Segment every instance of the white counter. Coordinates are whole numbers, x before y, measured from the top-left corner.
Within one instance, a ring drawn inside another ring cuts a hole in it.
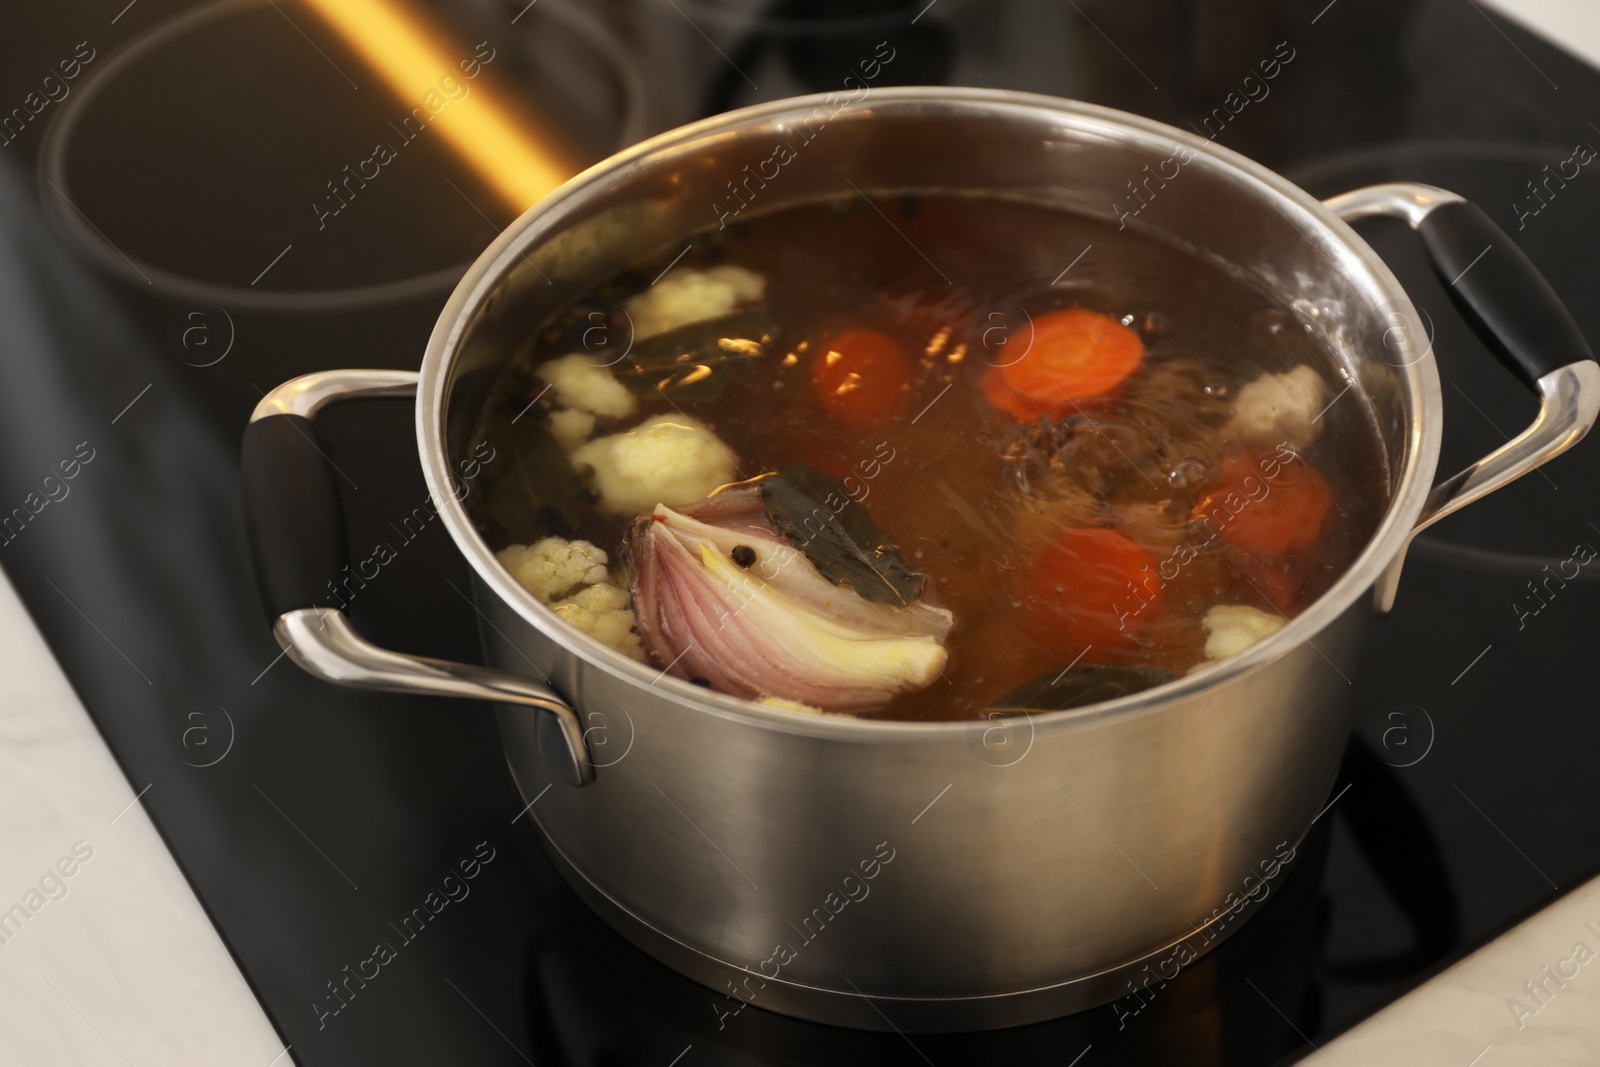
[[[4,575],[0,573],[0,971],[0,1067],[126,1067],[132,1064],[261,1067],[291,1061],[194,894]]]

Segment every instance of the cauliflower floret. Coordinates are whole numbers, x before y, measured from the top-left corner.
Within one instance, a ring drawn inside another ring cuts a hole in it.
[[[588,440],[594,429],[596,421],[595,414],[583,411],[560,409],[551,412],[549,418],[549,428],[553,437],[564,452],[570,454]]]
[[[1248,444],[1271,445],[1286,442],[1297,447],[1309,444],[1321,430],[1320,422],[1314,422],[1324,405],[1325,386],[1322,377],[1310,365],[1302,365],[1289,372],[1264,374],[1240,389],[1226,432]]]
[[[612,584],[588,585],[572,596],[551,604],[552,609],[563,619],[605,644],[641,662],[647,661],[640,638],[634,630],[635,618],[630,608],[629,592]]]
[[[547,605],[581,587],[609,582],[607,553],[588,541],[547,537],[531,545],[511,545],[497,554],[497,558],[516,580]]]
[[[637,406],[637,399],[605,366],[596,364],[582,354],[571,354],[542,364],[534,371],[538,377],[549,383],[555,394],[555,401],[560,407],[589,414],[614,417],[624,417],[633,413]]]
[[[683,415],[657,415],[624,432],[599,438],[574,451],[569,457],[576,468],[591,467],[594,488],[600,493],[599,507],[614,514],[635,515],[652,509],[658,504],[672,505],[698,500],[735,477],[736,461],[730,449],[699,421]]]
[[[1203,653],[1208,661],[1219,661],[1240,652],[1284,627],[1287,621],[1281,616],[1267,613],[1251,606],[1223,604],[1213,607],[1203,616],[1202,624],[1208,635]]]
[[[731,313],[740,306],[755,303],[762,299],[766,283],[763,277],[741,267],[725,265],[703,271],[686,268],[671,271],[647,290],[623,301],[632,322],[635,342],[691,323],[712,319]]]
[[[518,582],[567,622],[605,644],[641,662],[647,659],[634,627],[628,592],[611,582],[606,552],[588,541],[547,537],[531,545],[510,545],[496,556]]]

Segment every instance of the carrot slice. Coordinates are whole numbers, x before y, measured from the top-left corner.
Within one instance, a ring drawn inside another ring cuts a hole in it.
[[[1218,530],[1225,541],[1250,551],[1271,554],[1288,552],[1311,543],[1318,537],[1332,504],[1332,492],[1324,478],[1302,457],[1280,463],[1248,453],[1233,453],[1222,460],[1220,478],[1195,505],[1190,521],[1205,523]],[[1269,478],[1264,472],[1276,467],[1276,473]]]
[[[991,404],[1021,422],[1031,422],[1044,416],[1054,414],[1069,405],[1058,397],[1056,403],[1042,403],[1012,388],[1006,381],[1001,366],[992,366],[985,371],[980,380],[980,389]]]
[[[1005,384],[1034,403],[1062,407],[1070,401],[1109,394],[1140,367],[1144,358],[1144,346],[1139,334],[1111,317],[1078,307],[1045,314],[1033,320],[1032,342],[1021,357],[1001,367]]]
[[[835,420],[853,429],[868,430],[888,422],[904,412],[909,398],[908,386],[912,370],[911,360],[900,343],[884,333],[868,329],[855,329],[838,335],[819,351],[812,364],[810,378],[814,395]]]
[[[1162,599],[1161,585],[1153,579],[1152,558],[1142,547],[1113,530],[1098,528],[1066,528],[1035,557],[1028,588],[1023,598],[1028,628],[1034,637],[1060,655],[1072,657],[1092,646],[1097,655],[1132,649],[1138,632],[1158,614]]]

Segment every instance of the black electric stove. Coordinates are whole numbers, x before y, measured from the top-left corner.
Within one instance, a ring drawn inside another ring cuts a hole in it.
[[[1600,544],[1600,446],[1593,442],[1434,529],[1414,547],[1394,614],[1373,629],[1351,684],[1360,724],[1334,791],[1294,867],[1231,942],[1142,997],[1033,1027],[962,1036],[857,1034],[752,1010],[722,1021],[719,998],[636,952],[582,906],[546,862],[510,781],[486,707],[329,688],[284,662],[263,621],[245,551],[236,486],[240,430],[262,390],[314,368],[414,367],[452,280],[514,213],[503,193],[432,130],[404,126],[410,110],[361,51],[396,47],[387,23],[369,22],[356,48],[312,7],[292,0],[96,0],[9,10],[0,58],[0,513],[29,512],[0,535],[3,564],[261,1000],[300,1064],[1075,1064],[1267,1064],[1304,1054],[1600,869],[1600,838],[1573,830],[1600,819],[1600,789],[1589,772],[1600,737],[1588,679],[1600,570],[1545,585],[1581,545]],[[1544,269],[1591,337],[1600,338],[1600,199],[1592,159],[1600,130],[1600,74],[1472,0],[1160,0],[828,2],[451,0],[413,11],[386,0],[434,43],[445,108],[465,91],[491,93],[577,165],[696,116],[803,91],[830,91],[881,40],[897,50],[879,82],[1008,87],[1084,98],[1196,129],[1289,175],[1320,196],[1391,178],[1435,182],[1474,197]],[[1408,231],[1377,221],[1363,227],[1431,320],[1444,383],[1446,469],[1471,463],[1531,419],[1534,402],[1462,327]],[[349,608],[356,626],[384,646],[462,660],[478,655],[465,565],[436,523],[415,536]],[[322,422],[360,556],[424,499],[408,403],[381,401],[332,409]],[[396,927],[471,857],[492,856],[418,935]],[[381,942],[397,955],[363,986],[343,983]],[[1282,66],[1269,84],[1245,78],[1274,56]]]

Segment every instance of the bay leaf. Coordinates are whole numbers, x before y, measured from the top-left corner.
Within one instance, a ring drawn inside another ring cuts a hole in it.
[[[1158,668],[1129,665],[1076,664],[1063,671],[1044,675],[1017,687],[991,703],[988,710],[1002,714],[1060,710],[1089,706],[1145,690],[1175,679],[1176,675]]]
[[[922,597],[926,577],[908,565],[889,536],[874,524],[864,506],[852,498],[843,481],[804,463],[790,463],[756,479],[760,487],[769,517],[795,548],[799,548],[822,575],[835,584],[847,584],[869,601],[904,606]]]
[[[481,440],[493,448],[494,459],[485,466],[486,476],[480,479],[482,498],[475,510],[493,520],[509,543],[530,544],[546,536],[570,537],[582,518],[585,496],[583,482],[548,429],[548,416],[535,405],[512,418],[488,418],[483,425]]]

